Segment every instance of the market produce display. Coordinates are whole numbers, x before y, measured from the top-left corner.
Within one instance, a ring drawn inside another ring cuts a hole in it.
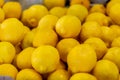
[[[120,80],[120,0],[110,0],[105,4],[101,4],[96,2],[95,4],[91,3],[95,0],[71,0],[66,4],[66,0],[43,0],[43,4],[34,4],[29,7],[25,9],[20,2],[12,1],[8,1],[0,0],[0,80]]]

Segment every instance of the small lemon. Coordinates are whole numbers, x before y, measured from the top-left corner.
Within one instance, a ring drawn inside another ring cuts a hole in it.
[[[5,18],[5,14],[2,8],[0,8],[0,23],[2,23]]]
[[[56,47],[58,49],[60,56],[61,60],[64,60],[62,61],[67,62],[67,56],[70,50],[77,45],[81,44],[75,39],[71,38],[65,38],[67,39],[63,39],[59,41]]]
[[[72,49],[71,50],[68,55],[67,57],[67,61],[68,67],[70,70],[71,71],[73,72],[71,73],[84,72],[90,72],[94,67],[96,63],[97,59],[96,52],[95,51],[90,45],[86,44],[81,44],[79,45],[78,45]]]
[[[81,24],[80,20],[76,17],[71,15],[66,15],[62,17],[57,21],[55,29],[58,34],[62,37],[65,38],[70,38],[77,37],[79,35],[81,28]]]
[[[94,21],[98,22],[101,26],[108,26],[109,25],[109,21],[106,15],[102,13],[98,12],[94,12],[94,13],[89,14],[86,19],[86,21]]]
[[[22,11],[22,8],[20,3],[19,2],[15,2],[11,1],[12,2],[7,2],[3,5],[3,9],[5,13],[5,17],[8,18],[18,18],[19,19],[21,15]]]
[[[0,7],[2,7],[5,1],[4,0],[0,0]]]
[[[55,7],[51,9],[50,9],[49,13],[56,16],[60,18],[61,17],[65,15],[66,15],[67,11],[67,8],[61,7]]]
[[[78,4],[76,4],[71,6],[70,6],[67,11],[68,16],[69,15],[73,15],[78,17],[81,21],[82,23],[87,16],[88,14],[88,12],[87,8],[82,5]]]
[[[23,69],[19,72],[18,73],[16,77],[16,80],[42,80],[42,76],[34,70],[32,69]]]
[[[36,33],[36,28],[33,29],[25,35],[22,41],[21,45],[22,49],[24,49],[28,47],[32,47],[33,45],[32,44],[34,36]]]
[[[104,14],[106,13],[106,9],[103,4],[95,4],[90,8],[89,13],[100,12]]]
[[[111,44],[111,47],[120,47],[120,37],[118,37],[114,39]]]
[[[39,22],[38,27],[37,26],[38,30],[40,28],[44,28],[49,29],[47,28],[54,29],[56,24],[58,20],[58,17],[57,17],[53,15],[47,15],[42,18],[41,19]]]
[[[38,47],[42,45],[49,45],[56,46],[56,45],[58,41],[58,37],[55,31],[51,29],[39,29],[36,33],[33,40],[33,45],[34,47]]]
[[[65,6],[65,2],[67,1],[63,0],[43,0],[43,4],[49,9],[53,8],[54,7],[64,7]]]
[[[17,65],[19,69],[32,68],[31,61],[31,56],[34,50],[34,48],[33,47],[29,47],[23,50],[17,55],[17,60],[16,58]]]
[[[120,3],[117,3],[111,7],[110,10],[109,15],[113,20],[116,24],[120,25],[120,14],[119,16],[120,12],[119,10],[120,8]]]
[[[101,26],[102,32],[102,38],[101,36],[102,40],[104,40],[106,42],[111,43],[113,40],[114,39],[118,36],[117,35],[115,31],[109,27],[105,26],[103,26],[102,28]]]
[[[80,39],[81,41],[85,41],[87,39],[91,37],[96,37],[100,38],[101,37],[101,33],[102,33],[101,27],[97,22],[93,21],[89,21],[85,22],[82,26],[82,28],[80,34]]]
[[[11,64],[1,64],[0,67],[0,76],[6,76],[7,78],[7,76],[13,79],[14,80],[16,79],[16,74],[17,76],[18,71],[15,66],[14,66]]]
[[[15,48],[11,43],[7,42],[0,42],[0,64],[7,63],[11,63],[13,60],[15,56],[16,52]]]
[[[112,61],[116,64],[120,71],[120,57],[119,59],[120,55],[119,52],[120,54],[120,47],[111,47],[113,48],[109,48],[103,59],[106,59]]]
[[[68,73],[69,72],[63,69],[59,69],[55,71],[48,76],[47,80],[69,80],[70,74]]]
[[[18,19],[14,18],[9,18],[5,20],[4,20],[1,25],[0,30],[0,40],[3,41],[7,41],[13,43],[11,44],[16,44],[20,42],[23,38],[24,34],[24,26],[23,25]]]
[[[21,21],[26,25],[30,27],[37,27],[38,25],[39,20],[43,17],[48,14],[48,11],[46,7],[42,5],[34,4],[36,5],[33,5],[29,8],[23,11]]]
[[[90,74],[86,73],[77,73],[73,75],[72,75],[70,79],[71,80],[97,80],[96,77]]]
[[[90,0],[70,0],[70,5],[80,4],[84,6],[88,9],[90,8]]]
[[[116,65],[112,62],[108,60],[99,60],[96,65],[94,69],[93,70],[93,75],[96,76],[97,79],[100,80],[118,80],[119,78],[119,71]],[[113,70],[114,70],[114,71],[113,72]]]
[[[32,63],[33,68],[37,71],[42,74],[48,73],[53,71],[56,70],[60,60],[59,54],[56,48],[53,47],[49,45],[44,45],[42,46],[41,46],[35,49],[32,55],[31,61]]]
[[[95,50],[96,51],[97,59],[101,59],[107,51],[107,47],[104,41],[99,38],[91,37],[93,38],[88,38],[84,43],[91,45]]]
[[[117,37],[119,37],[120,35],[120,26],[118,25],[111,25],[110,28],[114,30],[116,33]]]
[[[66,69],[66,65],[61,61],[60,61],[57,67],[57,69]]]

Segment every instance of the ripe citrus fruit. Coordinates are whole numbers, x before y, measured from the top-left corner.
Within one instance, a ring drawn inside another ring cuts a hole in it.
[[[49,45],[44,45],[42,46],[41,46],[35,49],[32,55],[32,56],[31,60],[33,68],[37,71],[42,74],[48,73],[53,71],[56,70],[60,60],[59,54],[56,48],[53,47]]]
[[[111,44],[111,47],[120,47],[120,37],[118,37],[114,39]]]
[[[5,1],[4,0],[0,0],[0,7],[2,7]]]
[[[5,14],[2,8],[0,8],[0,23],[2,23],[5,18]]]
[[[61,37],[66,38],[73,38],[78,36],[80,32],[81,28],[81,24],[80,20],[76,17],[71,15],[66,15],[62,17],[57,21],[55,29],[56,31]]]

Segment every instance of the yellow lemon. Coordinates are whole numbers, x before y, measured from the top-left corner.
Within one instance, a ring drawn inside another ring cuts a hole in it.
[[[0,23],[2,23],[5,18],[5,14],[2,8],[0,8]]]
[[[7,2],[3,5],[3,9],[5,13],[5,17],[8,18],[18,18],[19,19],[21,15],[22,11],[22,8],[20,3],[18,2],[14,2],[10,1],[12,2]]]
[[[41,46],[35,49],[32,55],[32,56],[31,60],[33,68],[37,71],[42,74],[48,73],[53,71],[56,70],[60,60],[59,54],[56,48],[53,47],[48,45],[44,45],[42,46]]]
[[[16,44],[22,40],[24,35],[24,26],[23,25],[18,19],[14,18],[9,18],[5,20],[4,20],[1,25],[0,30],[0,40],[3,41],[7,41],[13,43],[11,44]]]
[[[39,29],[36,33],[33,40],[33,45],[34,47],[38,47],[42,45],[49,45],[56,46],[58,39],[58,37],[55,31],[51,29]]]
[[[111,47],[113,48],[109,48],[103,59],[106,59],[112,61],[116,64],[120,71],[120,58],[119,60],[120,54],[119,55],[120,51],[120,47]]]
[[[77,73],[73,75],[72,75],[70,79],[71,80],[97,80],[96,77],[90,74],[86,73]]]
[[[67,62],[67,56],[70,50],[77,45],[81,44],[75,39],[71,38],[65,38],[67,39],[63,39],[59,41],[56,47],[58,49],[60,56],[61,60],[64,60],[62,61]]]
[[[91,37],[96,37],[100,38],[101,36],[102,31],[100,26],[97,22],[93,21],[89,21],[85,22],[82,26],[82,28],[80,34],[80,39],[81,41],[85,41],[87,39]]]
[[[70,38],[77,37],[79,35],[81,28],[81,24],[80,20],[76,17],[71,15],[67,15],[62,17],[57,21],[55,29],[56,31],[61,37],[66,38]]]
[[[38,27],[37,26],[38,30],[40,28],[44,28],[49,29],[47,28],[54,29],[56,24],[58,20],[58,17],[57,17],[53,15],[47,15],[42,18],[41,19],[39,22]]]
[[[0,7],[2,7],[5,1],[4,0],[0,0]]]
[[[34,70],[32,69],[23,69],[19,72],[18,73],[16,77],[16,80],[42,80],[42,76]]]
[[[104,41],[99,38],[91,37],[93,38],[88,38],[84,43],[91,45],[95,50],[96,51],[97,59],[101,59],[107,51],[107,47]]]
[[[102,32],[102,38],[101,36],[102,40],[104,40],[106,42],[111,43],[113,40],[114,39],[118,36],[117,35],[115,31],[109,27],[105,26],[103,26],[102,28],[101,26]]]
[[[120,25],[120,14],[119,16],[120,12],[119,10],[120,8],[120,3],[117,3],[111,7],[110,10],[109,15],[113,20],[116,24]]]
[[[62,17],[62,16],[66,15],[67,11],[67,8],[61,7],[55,7],[51,9],[50,9],[49,13],[58,17]]]
[[[110,28],[114,30],[118,38],[120,35],[120,26],[116,25],[111,25]]]
[[[37,5],[33,5],[29,8],[23,11],[23,12],[21,20],[24,24],[30,27],[37,27],[38,25],[39,20],[44,16],[48,14],[48,11],[46,7],[45,6],[36,4]]]
[[[95,51],[90,45],[86,44],[81,44],[79,45],[78,45],[72,49],[71,50],[68,55],[67,58],[67,62],[69,69],[73,72],[71,73],[84,72],[90,72],[94,67],[96,63],[97,59],[96,52]]]
[[[90,8],[89,13],[100,12],[104,14],[106,13],[106,9],[103,4],[95,4]]]
[[[101,26],[108,26],[109,25],[109,21],[107,17],[107,16],[102,13],[98,12],[94,12],[94,13],[89,14],[86,19],[86,21],[94,21],[98,22]]]
[[[55,71],[48,76],[47,80],[69,80],[70,74],[68,73],[69,72],[63,69],[59,69]]]
[[[111,47],[120,47],[120,37],[118,37],[114,39],[111,44]]]
[[[61,61],[60,61],[57,67],[57,69],[66,69],[66,65]]]
[[[116,65],[112,62],[108,60],[101,60],[99,61],[98,61],[94,69],[93,68],[93,73],[96,77],[98,80],[118,80],[119,78],[119,71]],[[114,71],[113,72],[113,70],[114,70]]]
[[[33,45],[32,46],[33,39],[36,33],[36,28],[33,29],[25,35],[22,41],[21,45],[22,49],[24,49],[28,47],[32,47]]]
[[[43,4],[49,9],[50,9],[54,7],[59,7],[57,6],[61,7],[64,7],[65,6],[65,2],[67,1],[64,0],[43,0]]]
[[[90,8],[90,0],[70,0],[70,5],[80,4],[84,6],[88,9]]]
[[[17,67],[15,67],[11,64],[1,64],[0,67],[0,76],[6,76],[7,78],[7,76],[13,79],[14,80],[16,79],[16,74],[17,76],[18,70],[15,68]]]
[[[16,50],[15,52],[15,48],[11,43],[7,42],[0,42],[0,64],[7,63],[11,63],[13,60],[15,56]]]
[[[78,17],[81,21],[82,23],[88,14],[88,12],[87,8],[82,5],[78,4],[76,4],[71,6],[70,6],[67,11],[68,16],[69,15],[73,15]]]
[[[31,56],[34,50],[34,48],[33,47],[29,47],[23,50],[17,55],[17,60],[16,58],[17,65],[19,69],[32,68],[31,61]]]

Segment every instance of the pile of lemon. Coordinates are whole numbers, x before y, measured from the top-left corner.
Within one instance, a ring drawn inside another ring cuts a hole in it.
[[[43,4],[35,4],[24,10],[22,10],[22,5],[18,2],[5,2],[4,0],[0,0],[0,76],[9,77],[14,80],[120,80],[120,22],[120,0],[111,0],[105,5],[100,4],[96,4],[90,7],[90,0],[70,0],[70,6],[65,7],[65,0],[43,0]]]

